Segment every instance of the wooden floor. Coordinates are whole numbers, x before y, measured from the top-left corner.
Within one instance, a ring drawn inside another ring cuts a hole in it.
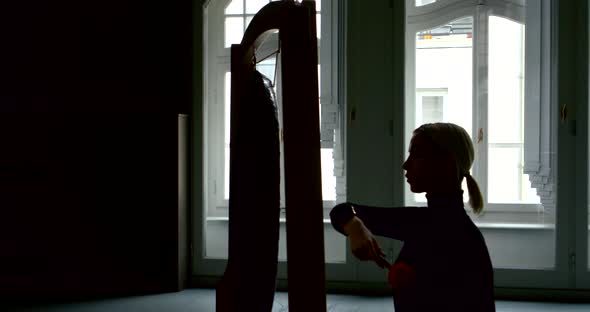
[[[101,312],[105,311],[114,312],[197,312],[215,311],[215,293],[213,289],[189,289],[181,292],[132,297],[98,300],[83,302],[45,305],[23,306],[0,306],[0,311],[6,312],[37,311],[62,312]],[[355,311],[372,312],[393,312],[393,302],[391,297],[371,297],[329,294],[327,298],[328,305],[327,312],[351,312]],[[590,311],[590,304],[546,303],[536,302],[496,301],[497,312],[541,312],[548,311],[586,312]],[[288,311],[288,300],[287,293],[277,291],[273,312]]]

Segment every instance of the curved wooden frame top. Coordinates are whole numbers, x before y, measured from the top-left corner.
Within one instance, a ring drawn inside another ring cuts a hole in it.
[[[283,22],[289,21],[288,15],[295,8],[300,8],[304,7],[310,9],[315,13],[315,1],[305,1],[301,3],[298,3],[292,0],[285,0],[283,1],[275,1],[271,2],[258,11],[249,24],[245,32],[240,45],[243,47],[247,47],[244,57],[243,62],[247,64],[251,63],[254,57],[255,52],[272,33],[281,28]]]

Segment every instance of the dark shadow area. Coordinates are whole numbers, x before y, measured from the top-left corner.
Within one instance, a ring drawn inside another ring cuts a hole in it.
[[[178,238],[178,113],[188,113],[191,102],[192,49],[192,1],[123,1],[41,1],[12,3],[2,11],[10,17],[3,20],[2,90],[0,98],[0,301],[57,302],[178,290],[180,278]]]

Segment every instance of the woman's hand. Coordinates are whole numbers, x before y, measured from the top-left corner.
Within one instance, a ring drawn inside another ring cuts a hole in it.
[[[391,266],[385,257],[385,255],[375,238],[370,231],[356,215],[348,222],[344,226],[344,231],[348,236],[350,242],[352,253],[360,260],[365,261],[369,260],[373,261],[381,268],[388,268]]]

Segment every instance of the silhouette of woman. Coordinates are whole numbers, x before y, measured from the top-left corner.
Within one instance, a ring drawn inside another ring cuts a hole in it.
[[[403,165],[412,193],[426,192],[427,207],[403,207],[393,208],[373,207],[352,203],[339,204],[332,209],[330,214],[333,227],[348,237],[353,254],[360,260],[373,261],[382,268],[389,268],[389,281],[393,289],[395,312],[414,311],[495,311],[493,292],[493,269],[484,238],[465,211],[461,186],[462,180],[466,179],[469,196],[469,203],[475,213],[479,214],[483,208],[483,199],[477,183],[469,172],[474,159],[474,150],[470,137],[464,129],[452,123],[435,123],[422,125],[414,131],[409,150],[409,156]],[[404,244],[394,264],[390,268],[384,254],[373,235],[402,240]]]

